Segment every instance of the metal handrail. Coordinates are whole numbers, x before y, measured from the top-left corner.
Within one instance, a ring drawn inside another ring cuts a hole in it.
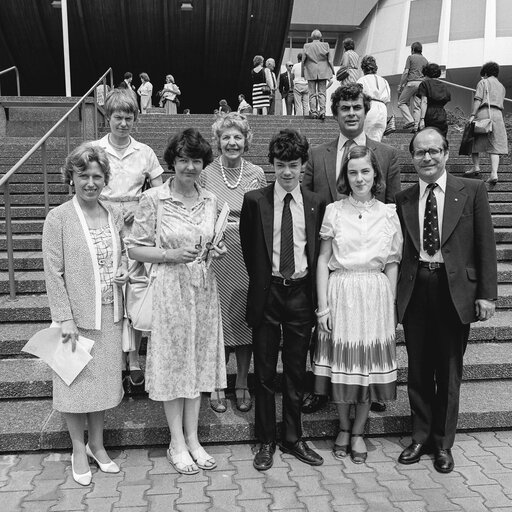
[[[11,67],[4,70],[0,71],[0,75],[6,74],[7,73],[11,71],[15,71],[16,76],[17,88],[17,96],[20,96],[20,84],[19,73],[16,65]],[[0,87],[0,97],[1,95],[1,85]]]
[[[450,82],[447,81],[443,79],[442,81],[446,84],[451,86],[466,90],[473,92],[473,93],[476,92],[476,89],[471,88]],[[504,98],[504,101],[512,103],[512,99],[506,98]]]
[[[97,115],[98,108],[96,88],[101,84],[106,88],[106,78],[109,74],[111,87],[113,87],[113,71],[110,67],[63,117],[0,179],[0,187],[4,192],[4,200],[6,231],[6,245],[8,261],[9,283],[9,300],[16,301],[16,294],[12,231],[12,221],[10,197],[9,191],[10,179],[33,154],[41,147],[41,152],[43,172],[43,184],[45,208],[45,214],[49,213],[49,199],[47,169],[46,146],[47,139],[54,133],[56,129],[66,122],[66,145],[68,154],[70,149],[70,118],[71,114],[81,107],[92,92],[94,92],[94,132],[96,140],[98,136]],[[85,139],[85,115],[83,112],[82,119],[82,135]]]

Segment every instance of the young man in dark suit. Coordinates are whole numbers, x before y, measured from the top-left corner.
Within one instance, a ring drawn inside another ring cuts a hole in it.
[[[404,246],[398,282],[397,305],[399,320],[403,325],[408,356],[408,389],[412,420],[412,442],[400,455],[398,461],[403,464],[411,464],[419,461],[422,454],[433,448],[434,454],[434,468],[440,473],[450,473],[455,466],[451,451],[454,441],[457,423],[464,354],[468,339],[471,322],[488,320],[494,315],[497,292],[497,268],[495,239],[486,188],[481,180],[454,177],[445,170],[449,155],[447,139],[435,128],[428,127],[418,132],[411,141],[409,148],[420,182],[397,194],[396,203],[404,237]]]
[[[246,318],[253,332],[254,365],[256,382],[255,403],[256,432],[262,444],[254,459],[254,468],[267,471],[272,465],[276,444],[276,419],[275,386],[276,368],[282,329],[283,337],[282,357],[283,365],[283,424],[281,450],[310,465],[320,465],[324,460],[302,440],[301,409],[306,369],[306,358],[315,316],[316,292],[316,267],[319,250],[319,232],[326,204],[318,195],[302,188],[299,183],[300,174],[307,162],[309,145],[306,138],[295,130],[286,129],[273,136],[269,146],[269,160],[275,169],[276,181],[267,187],[245,193],[240,220],[240,234],[243,255],[249,278]]]
[[[294,97],[294,83],[292,71],[293,64],[290,60],[286,64],[286,71],[279,76],[279,91],[282,97],[285,101],[286,109],[286,115],[293,115]]]

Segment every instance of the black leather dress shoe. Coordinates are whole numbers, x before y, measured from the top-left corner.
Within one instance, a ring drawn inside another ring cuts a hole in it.
[[[324,461],[322,457],[310,448],[308,446],[304,440],[300,439],[294,444],[290,444],[283,442],[280,446],[282,452],[291,454],[301,461],[305,463],[310,465],[317,466],[322,465]]]
[[[306,414],[310,414],[316,412],[325,406],[328,401],[328,397],[323,395],[317,395],[312,393],[307,395],[304,400],[301,408],[302,412]]]
[[[255,456],[253,463],[254,468],[260,471],[264,471],[270,469],[273,464],[273,456],[275,452],[276,446],[276,442],[272,442],[268,443],[262,443],[259,450]]]
[[[419,462],[421,455],[425,453],[423,444],[412,442],[408,447],[403,450],[398,459],[399,463],[407,465]]]
[[[381,402],[372,402],[370,410],[374,412],[385,412],[387,407],[385,403]]]
[[[434,467],[438,472],[443,473],[448,473],[454,470],[454,460],[450,449],[436,449],[434,452]]]

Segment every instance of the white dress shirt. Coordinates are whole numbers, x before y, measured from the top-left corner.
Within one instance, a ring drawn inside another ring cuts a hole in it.
[[[290,211],[292,216],[294,245],[294,253],[295,271],[291,279],[297,279],[307,275],[306,233],[303,199],[299,184],[291,193],[293,198],[290,202]],[[272,275],[282,277],[279,271],[280,265],[281,231],[282,213],[284,205],[284,198],[288,192],[276,180],[274,190],[274,210],[273,233]]]
[[[430,262],[444,263],[444,262],[440,248],[433,256],[428,255],[423,246],[423,234],[424,220],[426,201],[428,196],[429,190],[427,189],[428,183],[420,179],[419,178],[419,184],[420,190],[418,208],[420,242],[420,260]],[[434,194],[436,198],[438,218],[438,224],[440,243],[442,239],[442,232],[444,209],[447,175],[445,170],[441,176],[436,182],[438,186],[434,190]]]

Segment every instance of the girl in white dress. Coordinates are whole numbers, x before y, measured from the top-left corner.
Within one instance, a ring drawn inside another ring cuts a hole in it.
[[[382,182],[382,176],[374,153],[365,146],[354,146],[350,151],[338,179],[338,191],[349,196],[327,206],[320,234],[322,240],[317,268],[318,316],[318,341],[314,357],[315,393],[322,395],[330,394],[337,405],[340,422],[340,431],[333,450],[334,458],[342,458],[350,454],[354,463],[363,463],[367,456],[363,433],[372,402],[392,400],[396,398],[395,299],[397,276],[403,241],[400,225],[394,204],[384,204],[374,198]],[[350,404],[355,404],[355,418],[352,427],[350,421]]]

